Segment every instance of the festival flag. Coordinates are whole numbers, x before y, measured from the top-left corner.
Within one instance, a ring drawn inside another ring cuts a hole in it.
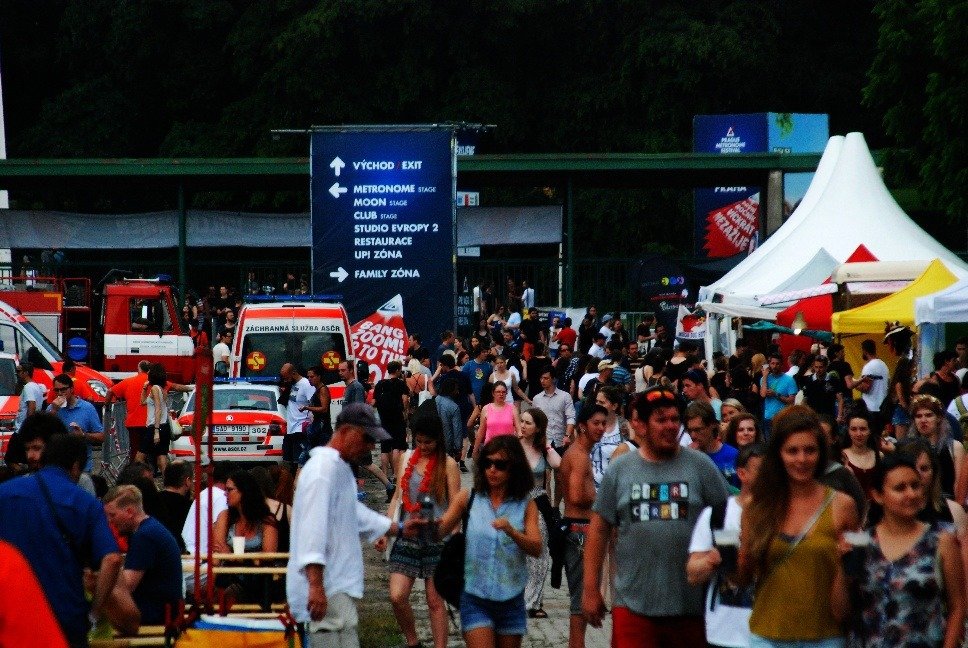
[[[374,386],[385,375],[387,365],[391,360],[407,361],[408,337],[403,315],[402,297],[399,293],[371,314],[351,327],[351,333],[354,355],[359,360],[363,360],[369,364],[369,383]]]

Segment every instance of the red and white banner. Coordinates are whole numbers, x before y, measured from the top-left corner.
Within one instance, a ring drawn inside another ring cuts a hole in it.
[[[759,226],[759,192],[750,197],[712,211],[707,214],[706,234],[704,247],[709,258],[729,257],[748,250],[755,239]]]
[[[704,314],[693,313],[687,308],[680,304],[678,310],[676,328],[676,337],[681,340],[700,340],[704,339],[706,330],[706,318]]]
[[[379,309],[351,327],[351,333],[354,357],[369,363],[369,384],[374,384],[383,378],[388,363],[393,360],[406,361],[408,344],[408,336],[403,317],[402,297],[398,294],[380,307]]]

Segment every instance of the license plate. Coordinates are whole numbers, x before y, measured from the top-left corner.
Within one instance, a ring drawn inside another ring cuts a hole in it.
[[[239,434],[262,435],[268,434],[268,426],[231,425],[214,425],[214,434]]]

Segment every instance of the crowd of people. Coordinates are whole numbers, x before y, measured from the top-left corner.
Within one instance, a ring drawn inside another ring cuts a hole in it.
[[[363,555],[358,536],[385,553],[389,580],[387,596],[407,647],[421,645],[410,597],[416,580],[423,581],[433,644],[447,646],[448,614],[434,577],[452,533],[463,529],[466,546],[459,609],[464,640],[473,647],[520,645],[530,619],[545,618],[544,585],[569,588],[568,646],[584,646],[587,625],[599,626],[610,613],[614,646],[959,646],[964,636],[967,473],[962,435],[968,421],[965,340],[936,356],[934,371],[917,381],[907,356],[899,357],[892,375],[871,339],[863,343],[864,366],[854,370],[838,344],[783,356],[776,347],[753,349],[740,341],[734,355],[717,357],[708,369],[696,345],[648,319],[626,334],[620,314],[587,313],[578,327],[528,308],[513,327],[488,316],[466,340],[447,330],[433,351],[412,335],[406,361],[391,361],[383,379],[370,386],[349,361],[338,368],[346,386],[342,411],[333,421],[320,368],[282,367],[289,421],[284,463],[245,471],[217,461],[205,491],[192,501],[187,465],[165,461],[165,390],[184,388],[168,382],[161,366],[150,366],[112,389],[112,398],[127,400],[134,448],[130,463],[109,491],[91,472],[91,448],[104,432],[97,411],[74,393],[70,376],[56,376],[49,406],[30,386],[31,367],[21,365],[22,416],[18,420],[22,457],[8,454],[8,469],[27,473],[0,484],[0,538],[25,556],[50,606],[34,606],[38,624],[55,622],[69,645],[85,645],[89,632],[128,631],[170,619],[193,588],[182,583],[183,558],[208,551],[289,552],[284,593],[260,575],[219,576],[215,585],[235,600],[265,603],[285,598],[308,646],[357,645],[357,602],[363,595]],[[364,470],[386,486],[386,510],[360,497]],[[213,524],[196,529],[194,509]],[[461,489],[461,472],[471,472],[471,488]]]

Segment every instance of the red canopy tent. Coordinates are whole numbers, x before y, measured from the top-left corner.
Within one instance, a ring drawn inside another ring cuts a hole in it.
[[[777,314],[776,323],[793,329],[793,322],[798,312],[802,312],[807,325],[805,329],[823,331],[831,331],[831,322],[833,310],[833,298],[831,294],[824,294],[801,299]],[[814,340],[808,337],[786,334],[781,334],[779,342],[782,353],[786,356],[796,349],[800,349],[809,352]],[[846,263],[865,262],[873,262],[879,260],[861,243],[847,259]],[[830,277],[823,283],[830,283]]]

